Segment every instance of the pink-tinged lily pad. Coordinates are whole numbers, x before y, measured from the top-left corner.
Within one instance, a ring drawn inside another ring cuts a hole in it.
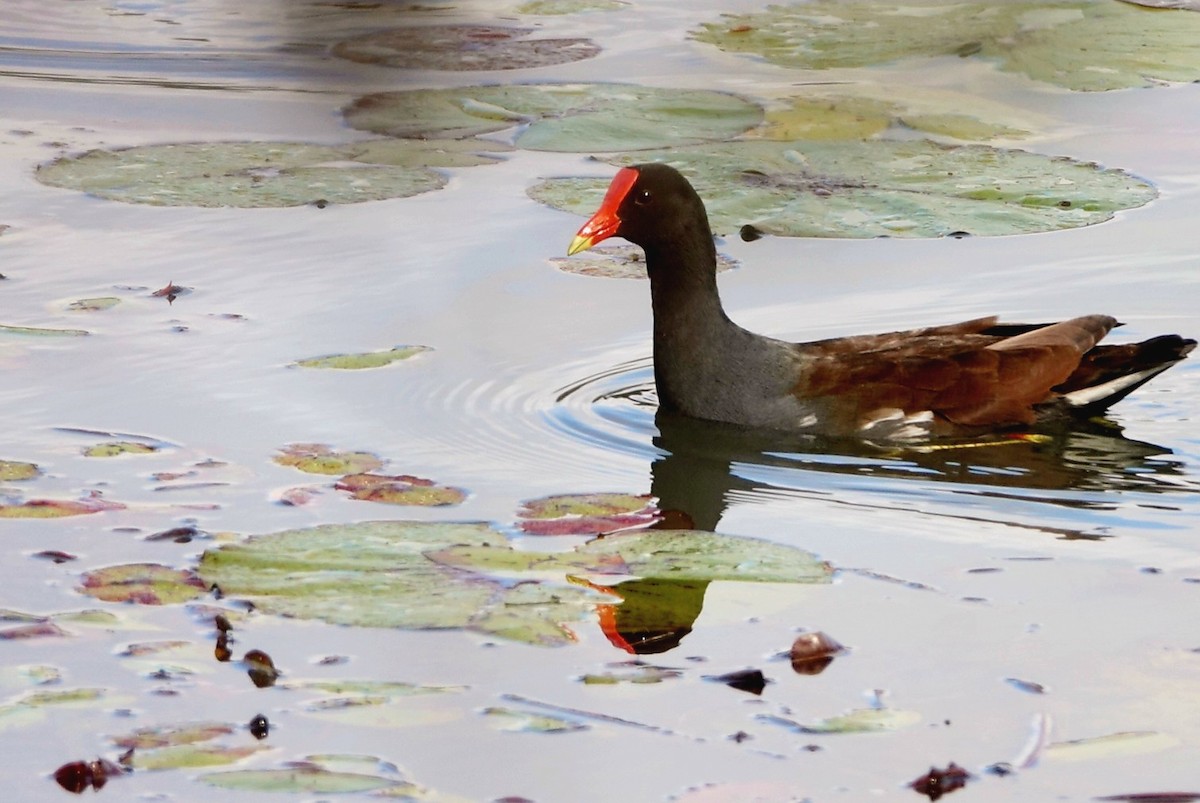
[[[115,441],[95,445],[87,448],[83,452],[85,457],[112,457],[122,455],[138,455],[151,454],[157,452],[158,448],[149,444],[131,441]]]
[[[141,563],[112,566],[85,573],[79,590],[88,595],[107,602],[125,602],[148,605],[161,605],[185,602],[196,598],[207,592],[208,586],[193,572],[150,563]]]
[[[0,460],[0,480],[5,482],[26,480],[34,478],[40,475],[41,471],[36,464],[18,461]]]
[[[0,640],[7,641],[37,639],[51,637],[65,637],[71,634],[49,620],[0,630]]]
[[[213,722],[194,722],[182,724],[140,728],[128,734],[110,738],[114,745],[123,749],[145,750],[210,741],[220,737],[233,734],[237,729],[233,726],[225,723]]]
[[[578,61],[593,57],[601,51],[599,46],[586,38],[528,38],[535,29],[481,25],[422,25],[375,32],[343,41],[333,47],[333,54],[346,60],[390,67],[449,71],[504,70],[550,66]]]
[[[34,499],[22,502],[0,502],[0,518],[10,518],[45,519],[84,515],[125,508],[124,504],[104,500],[98,492],[93,492],[81,500],[64,500]]]
[[[651,496],[614,493],[595,493],[591,494],[558,495],[527,501],[518,512],[522,532],[533,535],[568,535],[595,534],[652,525],[662,517]]]
[[[461,489],[437,484],[431,480],[409,475],[388,476],[369,473],[347,475],[338,480],[334,487],[339,490],[348,491],[354,499],[397,505],[416,506],[445,506],[458,504],[465,500],[467,493]]]
[[[327,445],[299,443],[286,445],[273,460],[278,464],[296,468],[306,473],[328,475],[341,475],[368,472],[382,467],[383,461],[375,455],[367,452],[337,452]]]
[[[299,360],[292,364],[298,367],[318,369],[359,370],[378,368],[411,358],[417,355],[431,350],[430,347],[419,345],[405,345],[381,351],[351,354],[338,354]]]

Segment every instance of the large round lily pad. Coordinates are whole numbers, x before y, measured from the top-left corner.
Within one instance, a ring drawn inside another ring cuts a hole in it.
[[[725,16],[718,22],[703,25],[692,34],[695,39],[728,51],[755,54],[782,66],[815,70],[880,65],[906,58],[955,56],[987,59],[1005,70],[1075,90],[1105,90],[1151,85],[1157,81],[1193,81],[1200,78],[1200,17],[1180,10],[1149,10],[1109,0],[1024,0],[998,3],[960,2],[953,0],[899,0],[855,2],[818,0],[798,5],[770,7],[764,11]]]
[[[317,203],[352,203],[410,196],[442,188],[447,178],[432,168],[487,164],[495,160],[479,153],[486,147],[480,142],[377,140],[341,145],[325,145],[279,142],[229,142],[172,144],[135,147],[116,151],[94,150],[75,157],[65,157],[39,167],[35,176],[46,185],[83,191],[109,200],[165,206],[231,207],[286,207]],[[507,146],[487,144],[486,150],[503,151]]]
[[[576,152],[637,150],[729,139],[757,125],[763,117],[761,107],[735,95],[705,90],[664,89],[616,84],[529,84],[383,92],[361,97],[342,111],[347,122],[354,128],[397,137],[466,137],[523,125],[515,144],[530,150]]]
[[[609,160],[614,166],[653,161],[667,161],[688,176],[706,204],[714,233],[728,234],[747,224],[774,235],[825,237],[936,237],[958,232],[980,235],[1002,235],[1074,228],[1108,220],[1117,211],[1144,205],[1158,195],[1153,186],[1124,172],[1074,160],[979,145],[948,146],[926,141],[792,142],[744,141],[662,152],[627,154]],[[545,180],[529,190],[530,197],[556,208],[587,216],[596,211],[609,180],[565,178]]]
[[[389,67],[451,71],[506,70],[550,66],[578,61],[593,57],[602,49],[591,40],[584,38],[527,38],[535,29],[484,25],[421,25],[374,32],[340,42],[332,50],[334,55],[352,61]]]

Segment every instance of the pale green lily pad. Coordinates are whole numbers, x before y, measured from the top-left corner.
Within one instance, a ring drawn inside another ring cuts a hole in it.
[[[111,566],[85,573],[78,591],[101,600],[111,602],[126,602],[148,605],[161,605],[185,602],[196,598],[207,592],[208,586],[189,570],[180,570],[158,564],[140,563]]]
[[[110,309],[121,303],[121,299],[116,297],[98,297],[75,300],[66,306],[67,310],[72,311],[77,311],[92,312]]]
[[[554,734],[574,732],[588,729],[588,725],[552,715],[542,714],[506,707],[487,707],[481,712],[494,726],[501,730],[511,732]]]
[[[531,15],[561,15],[577,13],[601,11],[614,11],[628,7],[629,3],[618,0],[531,0],[522,4],[516,8],[517,13]]]
[[[299,360],[292,364],[298,367],[321,369],[357,370],[377,368],[410,358],[431,349],[427,346],[416,345],[412,346],[398,346],[388,350],[353,354],[338,354]]]
[[[190,744],[183,744],[149,750],[138,750],[134,752],[131,761],[132,767],[137,770],[193,769],[233,764],[268,748],[264,745],[253,744],[237,746]]]
[[[85,457],[112,457],[122,455],[138,455],[151,454],[158,451],[157,447],[143,443],[128,441],[117,441],[99,444],[89,447],[83,451]]]
[[[626,683],[637,685],[653,684],[682,677],[683,673],[681,670],[645,664],[636,662],[612,665],[604,671],[582,675],[578,680],[587,685],[613,685]]]
[[[766,233],[784,236],[835,237],[937,237],[959,232],[977,235],[1005,235],[1081,227],[1110,219],[1117,211],[1142,206],[1158,196],[1153,186],[1122,171],[1069,159],[978,145],[949,146],[926,141],[790,142],[748,141],[621,156],[608,160],[617,166],[652,161],[667,161],[688,176],[705,202],[714,233],[729,234],[747,223]],[[529,189],[530,196],[555,208],[590,216],[598,207],[609,179],[562,179],[547,180]]]
[[[330,771],[314,766],[300,766],[279,769],[259,770],[238,770],[200,775],[199,780],[219,788],[247,791],[333,794],[341,794],[382,790],[395,786],[401,782],[375,775]]]
[[[77,329],[59,329],[6,325],[0,324],[0,335],[8,335],[51,338],[62,337],[76,337],[89,335],[89,331]]]
[[[968,141],[985,141],[998,138],[1020,138],[1030,134],[1027,130],[996,122],[991,122],[969,114],[932,110],[927,100],[925,104],[913,104],[867,97],[828,95],[807,96],[789,99],[782,107],[767,109],[762,126],[749,133],[751,137],[783,141],[800,140],[848,140],[873,138],[897,124],[925,133]]]
[[[1043,752],[1044,758],[1059,761],[1080,761],[1101,759],[1106,760],[1122,756],[1135,755],[1157,752],[1178,746],[1179,742],[1177,738],[1163,733],[1152,731],[1129,731],[1109,734],[1098,737],[1052,743],[1047,746]]]
[[[0,480],[5,482],[26,480],[35,478],[40,475],[41,471],[36,464],[18,461],[0,460]]]
[[[523,125],[515,144],[529,150],[574,152],[640,150],[728,139],[751,129],[762,120],[762,108],[735,95],[705,90],[664,89],[615,84],[532,84],[411,90],[363,96],[342,111],[349,126],[394,137],[467,137]]]
[[[306,473],[326,475],[339,475],[368,472],[382,467],[383,461],[376,455],[364,452],[339,452],[324,444],[297,443],[286,446],[272,459],[278,464],[295,468]]]
[[[431,705],[414,698],[394,697],[387,695],[351,694],[315,700],[305,704],[299,712],[326,721],[355,726],[381,728],[389,730],[408,727],[425,727],[457,720],[461,714],[453,708],[440,704]]]
[[[1200,18],[1181,11],[1150,11],[1107,0],[1043,0],[999,3],[959,2],[955,0],[916,0],[880,2],[843,2],[839,0],[820,0],[799,5],[770,7],[764,11],[725,16],[717,23],[703,24],[692,37],[730,52],[749,53],[786,67],[815,70],[883,65],[902,59],[954,56],[987,59],[1005,70],[1075,90],[1093,91],[1146,86],[1162,81],[1194,81],[1200,78]]]
[[[234,207],[285,207],[319,203],[352,203],[406,197],[442,188],[447,178],[431,168],[489,164],[494,158],[480,155],[482,150],[501,151],[506,147],[478,142],[376,140],[342,145],[272,142],[186,143],[135,147],[116,151],[94,150],[76,157],[65,157],[39,167],[35,177],[44,184],[83,191],[109,200],[165,206]]]
[[[718,581],[822,583],[831,581],[833,568],[804,550],[764,540],[693,530],[662,530],[618,534],[592,540],[571,552],[549,552],[517,551],[506,545],[457,546],[430,553],[430,557],[448,565],[485,571],[512,572],[555,572],[627,575],[678,581]]]
[[[786,718],[773,715],[758,715],[759,720],[782,726],[799,733],[810,734],[836,734],[888,732],[912,726],[921,720],[921,715],[915,712],[884,708],[866,708],[853,710],[844,714],[806,724],[802,724]]]
[[[569,63],[593,57],[602,49],[591,40],[584,38],[528,38],[535,29],[482,25],[421,25],[374,32],[340,42],[332,50],[333,55],[355,62],[398,68],[452,71],[501,70],[533,68]]]
[[[112,510],[124,509],[126,505],[106,500],[97,494],[92,494],[80,500],[34,499],[23,501],[0,501],[0,518],[49,519],[92,514]]]

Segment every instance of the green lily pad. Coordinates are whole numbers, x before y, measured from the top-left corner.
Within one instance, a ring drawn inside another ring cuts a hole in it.
[[[925,133],[968,141],[984,141],[999,138],[1017,138],[1027,136],[1029,131],[1004,124],[989,122],[973,115],[957,112],[931,110],[928,99],[924,104],[905,103],[877,98],[835,95],[807,95],[803,97],[789,99],[784,107],[767,109],[762,126],[750,133],[751,137],[783,141],[800,140],[848,140],[873,138],[897,124]]]
[[[1044,758],[1060,761],[1108,760],[1121,756],[1136,755],[1157,752],[1177,746],[1180,742],[1177,738],[1163,733],[1152,731],[1128,731],[1109,734],[1102,736],[1048,744],[1043,753]]]
[[[134,751],[131,761],[132,767],[138,770],[192,769],[226,765],[235,763],[267,748],[263,745],[254,744],[237,746],[189,744],[182,744],[155,749]]]
[[[76,329],[57,329],[7,325],[0,324],[0,335],[8,335],[38,337],[76,337],[89,335],[89,331]]]
[[[527,534],[540,535],[595,534],[634,527],[646,527],[660,520],[659,512],[651,496],[614,493],[593,493],[593,494],[559,495],[526,501],[517,513],[521,530]]]
[[[99,297],[95,298],[88,298],[76,300],[67,305],[68,311],[76,311],[93,312],[106,310],[116,306],[121,303],[121,299],[116,297]]]
[[[735,95],[705,90],[664,89],[615,84],[528,84],[397,91],[363,96],[342,111],[349,126],[395,137],[467,137],[523,125],[515,144],[529,150],[575,152],[639,150],[727,139],[751,129],[762,120],[762,108]]]
[[[1163,81],[1194,81],[1200,78],[1200,18],[1181,11],[1150,11],[1107,0],[1043,0],[999,3],[957,2],[953,0],[917,0],[878,2],[840,2],[836,0],[817,0],[803,5],[773,6],[760,12],[724,16],[719,22],[706,24],[691,33],[694,38],[727,51],[754,54],[781,66],[815,70],[883,65],[902,59],[955,56],[986,59],[1002,69],[1075,90],[1090,91],[1146,86]]]
[[[331,50],[335,56],[356,62],[399,68],[454,71],[497,70],[521,69],[558,65],[594,57],[602,49],[591,40],[584,38],[527,38],[535,29],[482,25],[421,25],[374,32],[340,42]]]
[[[336,452],[329,446],[322,444],[288,444],[273,460],[278,464],[296,468],[306,473],[328,475],[339,475],[368,472],[382,467],[383,461],[374,454],[363,452]]]
[[[506,545],[455,546],[429,553],[430,558],[450,566],[500,572],[556,572],[625,575],[681,581],[719,581],[825,583],[831,580],[832,568],[808,552],[769,541],[694,530],[663,530],[625,533],[595,539],[570,552],[545,553],[513,549]]]
[[[431,350],[428,346],[399,346],[388,350],[354,354],[338,354],[300,360],[292,364],[299,367],[323,369],[358,370],[382,367],[398,361],[406,360],[418,354]]]
[[[0,460],[0,480],[5,482],[26,480],[35,478],[40,475],[41,471],[36,464],[17,461]]]
[[[1004,235],[1080,227],[1110,219],[1117,211],[1142,206],[1157,197],[1154,187],[1120,170],[1072,160],[980,145],[947,146],[927,141],[874,141],[792,142],[747,141],[614,157],[607,161],[619,165],[653,161],[667,161],[689,177],[706,204],[714,233],[729,234],[747,223],[766,233],[784,236],[837,237],[937,237],[963,231],[975,235]],[[596,210],[607,187],[608,179],[547,179],[529,190],[530,197],[556,208],[588,216]]]
[[[341,145],[271,142],[184,143],[135,147],[116,151],[94,150],[75,157],[65,157],[39,167],[35,177],[45,185],[83,191],[110,200],[164,206],[233,207],[285,207],[319,203],[353,203],[411,196],[443,187],[447,178],[431,168],[488,164],[495,159],[479,155],[481,150],[502,151],[506,146],[476,142],[379,140]]]
[[[438,484],[431,480],[409,475],[390,476],[367,473],[344,475],[334,486],[337,490],[349,491],[353,499],[399,505],[433,507],[459,504],[466,499],[467,493],[461,489]]]
[[[79,590],[92,597],[109,602],[128,602],[147,605],[160,605],[184,602],[197,598],[207,592],[208,586],[191,571],[174,569],[160,564],[139,563],[111,566],[85,573]]]
[[[129,441],[116,441],[96,445],[89,447],[83,451],[85,457],[112,457],[127,454],[137,455],[154,453],[158,451],[157,447],[147,444]]]
[[[301,766],[277,769],[259,770],[238,770],[200,775],[199,780],[219,788],[248,791],[335,794],[341,794],[382,790],[398,785],[398,781],[379,776],[360,773],[334,772],[314,766]]]

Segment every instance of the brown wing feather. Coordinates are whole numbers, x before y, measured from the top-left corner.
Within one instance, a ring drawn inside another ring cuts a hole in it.
[[[825,399],[845,426],[860,426],[887,410],[900,410],[909,415],[929,410],[948,422],[966,427],[1029,424],[1035,420],[1034,406],[1053,398],[1052,388],[1070,378],[1084,356],[1117,322],[1106,316],[1087,316],[1055,324],[1030,328],[1015,324],[1006,328],[1018,334],[1008,337],[988,332],[998,328],[994,317],[944,327],[822,341],[798,347],[813,360],[794,393],[807,400]]]

